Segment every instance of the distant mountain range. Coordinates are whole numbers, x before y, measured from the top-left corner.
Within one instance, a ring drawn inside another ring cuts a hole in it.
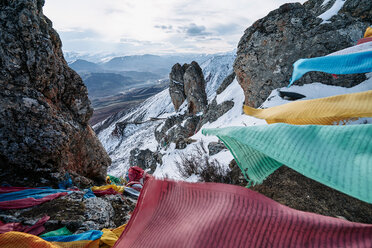
[[[132,107],[133,104],[137,104],[167,87],[167,79],[172,67],[175,63],[189,63],[193,61],[210,64],[210,57],[216,59],[215,55],[197,55],[193,54],[169,55],[153,55],[149,54],[117,57],[112,57],[112,55],[96,54],[91,55],[87,54],[71,53],[65,53],[64,55],[69,62],[69,66],[77,72],[82,78],[88,89],[88,95],[95,110],[90,124],[94,124],[99,121],[118,111]]]
[[[121,72],[128,71],[145,72],[149,72],[154,73],[164,78],[168,76],[172,66],[176,63],[189,63],[193,60],[199,62],[197,63],[202,63],[213,55],[197,55],[193,54],[181,55],[163,55],[163,56],[147,54],[143,55],[139,55],[115,57],[107,57],[106,59],[102,58],[96,62],[88,59],[96,57],[86,55],[79,57],[75,54],[72,61],[68,59],[70,67],[79,72]]]

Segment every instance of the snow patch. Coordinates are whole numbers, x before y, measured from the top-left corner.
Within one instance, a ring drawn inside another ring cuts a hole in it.
[[[326,11],[322,14],[318,16],[318,17],[322,19],[324,21],[320,24],[329,23],[331,22],[327,20],[331,19],[334,15],[337,15],[339,11],[343,6],[346,0],[336,0],[332,7]],[[322,6],[324,6],[329,1],[325,0],[326,3],[323,2]]]

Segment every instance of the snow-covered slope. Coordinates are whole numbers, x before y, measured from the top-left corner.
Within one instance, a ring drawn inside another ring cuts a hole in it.
[[[170,98],[168,89],[165,90],[150,98],[128,113],[118,119],[107,127],[98,133],[98,137],[112,159],[112,164],[108,171],[112,175],[121,175],[126,172],[127,168],[133,165],[129,165],[129,161],[130,151],[135,148],[156,150],[158,145],[155,139],[154,132],[156,128],[164,122],[164,120],[150,121],[150,118],[165,118],[176,114]],[[231,74],[233,70],[232,65],[235,58],[235,52],[220,54],[212,57],[203,63],[201,67],[206,78],[206,90],[209,102],[213,99],[216,90],[227,75]],[[135,122],[145,122],[142,124],[128,124],[125,129],[124,135],[120,136],[112,135],[117,123],[122,122]],[[184,103],[179,113],[182,113],[187,109]],[[97,129],[103,122],[98,124],[93,128]]]
[[[285,87],[273,90],[271,94],[262,105],[261,108],[266,108],[289,103],[290,101],[282,99],[279,95],[279,90],[299,93],[307,96],[301,100],[305,100],[314,99],[336,95],[360,92],[372,90],[372,73],[367,74],[368,79],[362,83],[354,87],[350,88],[326,85],[319,83],[306,84],[302,86],[293,86],[288,89]],[[217,97],[218,104],[228,100],[234,101],[234,107],[214,122],[205,124],[202,128],[217,128],[231,126],[242,126],[267,125],[266,121],[243,114],[242,107],[243,109],[244,96],[243,91],[238,83],[236,78],[231,85]],[[198,142],[188,145],[184,150],[177,150],[174,145],[168,149],[163,157],[163,165],[158,167],[154,174],[159,177],[165,176],[177,179],[181,179],[177,171],[175,162],[179,157],[181,153],[188,154],[192,154],[195,150],[197,148]],[[227,167],[233,157],[229,151],[224,151],[210,157],[210,160],[216,159]],[[218,140],[217,137],[206,136],[202,135],[201,130],[190,138],[199,141],[201,141],[205,144]],[[361,118],[355,121],[350,121],[345,124],[361,124],[372,123],[372,118]],[[197,180],[197,177],[193,177],[188,180],[193,181]]]
[[[109,169],[109,173],[115,175],[120,176],[124,174],[130,165],[129,162],[130,151],[135,148],[157,151],[163,154],[162,160],[162,164],[157,167],[154,175],[160,177],[166,176],[176,179],[181,179],[177,171],[175,160],[176,162],[182,154],[193,154],[196,150],[201,142],[207,144],[213,141],[217,141],[217,137],[203,136],[201,130],[189,138],[198,141],[188,145],[184,150],[175,149],[175,144],[172,143],[168,148],[159,147],[154,134],[156,128],[159,128],[164,121],[163,119],[150,121],[152,117],[163,118],[182,113],[187,110],[185,102],[181,107],[180,112],[176,113],[171,102],[168,89],[162,92],[147,100],[139,106],[109,125],[108,127],[100,132],[98,136],[104,146],[112,159],[112,165]],[[264,120],[254,118],[243,114],[242,110],[244,99],[243,91],[236,79],[220,94],[216,96],[215,92],[225,77],[229,75],[232,71],[232,64],[234,60],[234,54],[227,54],[214,57],[202,64],[203,73],[208,80],[206,89],[209,103],[216,97],[217,103],[220,104],[225,101],[233,101],[235,106],[215,121],[211,123],[207,123],[201,128],[214,128],[230,126],[238,126],[267,125]],[[366,81],[352,88],[325,85],[320,83],[314,83],[301,86],[293,86],[290,88],[275,89],[261,107],[266,108],[287,103],[290,101],[282,99],[279,95],[279,90],[295,92],[305,95],[304,100],[325,97],[334,95],[358,92],[372,90],[372,73],[369,73]],[[216,159],[221,163],[227,166],[233,158],[229,151],[224,151],[210,157],[210,159]],[[115,128],[117,122],[145,122],[141,124],[127,124],[123,135],[117,136],[112,134]],[[372,118],[362,118],[353,123],[372,123]],[[188,180],[194,181],[199,178],[193,177]]]

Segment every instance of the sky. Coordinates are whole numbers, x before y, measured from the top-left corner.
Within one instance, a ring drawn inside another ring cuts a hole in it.
[[[125,55],[142,54],[205,53],[214,53],[231,51],[236,48],[240,38],[246,29],[258,19],[264,17],[272,10],[287,2],[304,2],[304,0],[295,1],[290,0],[168,0],[47,0],[43,10],[46,16],[53,21],[53,26],[60,34],[65,52],[95,53],[113,53]]]

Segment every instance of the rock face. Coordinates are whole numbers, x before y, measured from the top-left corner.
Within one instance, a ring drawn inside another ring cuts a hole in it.
[[[188,103],[188,112],[194,114],[198,113],[198,112],[206,110],[207,102],[207,96],[205,92],[205,81],[204,76],[202,70],[198,64],[194,60],[188,67],[185,72],[184,77],[184,88]]]
[[[184,83],[183,76],[185,72],[185,68],[183,68],[187,65],[182,66],[178,63],[173,66],[170,74],[169,75],[170,82],[169,89],[171,99],[176,111],[178,111],[183,102],[185,101],[186,97],[184,89]]]
[[[188,107],[188,113],[195,114],[201,111],[205,111],[207,104],[207,96],[205,92],[205,81],[203,73],[200,67],[197,62],[194,61],[190,64],[185,64],[182,66],[178,63],[173,66],[171,72],[169,76],[170,80],[169,92],[174,106],[176,111],[178,111],[183,102],[187,99]]]
[[[236,76],[235,72],[233,72],[225,78],[220,86],[216,91],[217,94],[220,94],[232,83]]]
[[[59,175],[63,176],[65,171],[73,172],[99,182],[103,180],[110,160],[104,149],[89,126],[88,121],[92,114],[92,110],[87,95],[87,90],[79,76],[69,68],[63,57],[60,40],[49,19],[43,15],[42,8],[44,0],[29,0],[9,1],[0,1],[0,146],[0,181],[31,186],[46,184],[53,185],[58,182]]]
[[[167,118],[163,125],[155,130],[155,137],[157,141],[161,147],[168,147],[171,143],[175,143],[177,149],[184,149],[187,145],[187,144],[191,142],[188,138],[196,133],[201,117],[189,114],[184,114],[186,115],[181,115],[171,116]]]
[[[323,56],[333,52],[356,44],[357,40],[361,38],[366,27],[371,24],[371,16],[372,2],[367,0],[348,0],[338,14],[333,17],[330,23],[321,24],[323,20],[316,17],[331,7],[335,1],[330,1],[327,5],[322,6],[323,0],[310,0],[303,5],[296,3],[286,4],[271,12],[265,17],[257,21],[246,30],[238,45],[237,55],[234,65],[234,70],[238,80],[244,91],[246,104],[253,107],[259,107],[269,95],[273,89],[285,86],[288,84],[292,71],[292,65],[297,59]],[[365,75],[340,75],[338,79],[334,79],[331,75],[318,72],[309,72],[294,84],[300,85],[315,82],[350,87],[359,83],[365,79]]]
[[[162,156],[161,154],[157,152],[153,152],[148,149],[144,150],[140,150],[139,148],[136,148],[130,151],[130,155],[129,162],[131,166],[138,166],[144,170],[149,169],[151,169],[147,172],[151,174],[156,170],[157,165],[162,164]]]

